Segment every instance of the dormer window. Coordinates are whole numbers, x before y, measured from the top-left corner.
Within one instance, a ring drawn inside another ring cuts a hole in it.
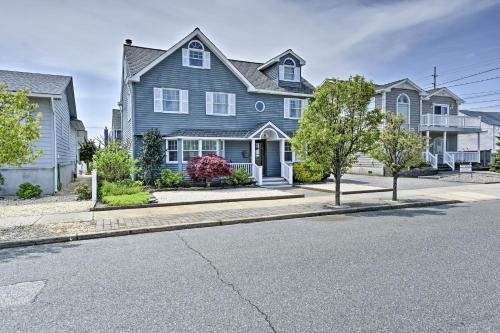
[[[192,40],[188,45],[187,50],[186,48],[182,49],[183,55],[182,53],[183,59],[183,66],[189,67],[198,68],[210,69],[210,52],[206,51],[204,45],[200,41],[196,40]]]
[[[279,69],[280,70],[279,77],[280,75],[280,80],[285,81],[296,82],[300,82],[300,69],[296,64],[295,60],[291,58],[286,58],[283,62]]]

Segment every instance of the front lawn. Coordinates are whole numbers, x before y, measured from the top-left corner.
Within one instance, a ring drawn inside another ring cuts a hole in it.
[[[150,195],[146,192],[142,191],[137,193],[131,194],[113,195],[103,196],[102,201],[106,204],[110,206],[119,206],[140,205],[149,203]]]

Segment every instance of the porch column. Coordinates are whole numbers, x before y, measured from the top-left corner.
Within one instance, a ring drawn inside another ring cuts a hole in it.
[[[255,164],[255,139],[252,139],[251,144],[251,163],[254,164]]]
[[[426,131],[426,135],[427,139],[426,148],[428,154],[430,150],[430,131]]]
[[[284,163],[285,160],[284,155],[285,140],[283,139],[281,139],[280,142],[280,162],[283,163]]]
[[[478,159],[480,160],[476,161],[480,163],[481,162],[480,149],[480,132],[478,132],[477,135],[477,147]]]
[[[443,156],[447,151],[447,133],[445,130],[443,133]]]

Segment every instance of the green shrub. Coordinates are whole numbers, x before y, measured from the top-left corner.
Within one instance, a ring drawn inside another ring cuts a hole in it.
[[[167,168],[166,168],[161,171],[161,181],[164,186],[169,187],[179,187],[181,186],[183,182],[184,176],[182,172],[174,172],[171,170]]]
[[[140,205],[149,203],[150,195],[146,192],[142,191],[137,193],[124,195],[111,195],[103,197],[103,202],[108,205],[113,206],[119,206]]]
[[[94,157],[94,167],[97,169],[98,175],[101,179],[110,182],[114,182],[130,178],[130,175],[136,172],[135,166],[136,162],[129,154],[129,152],[118,143],[111,143],[103,149],[97,152]]]
[[[159,129],[155,128],[147,131],[144,135],[142,140],[143,144],[141,149],[139,161],[140,175],[146,185],[150,185],[154,183],[154,181],[160,177],[160,172],[162,161],[164,161],[164,154],[165,142],[160,133]]]
[[[78,197],[78,200],[90,200],[92,196],[92,189],[90,185],[86,184],[79,184],[75,187],[74,192]]]
[[[123,195],[129,195],[138,193],[143,191],[142,187],[142,183],[139,181],[125,180],[114,182],[103,182],[101,189],[101,193],[102,197],[108,196]]]
[[[303,183],[312,183],[319,182],[323,180],[328,177],[328,173],[324,171],[323,167],[320,165],[309,161],[307,162],[295,163],[293,167],[293,177],[296,182]]]
[[[0,172],[0,186],[1,188],[2,184],[3,186],[5,181],[3,176]]]
[[[28,182],[21,184],[17,193],[16,194],[19,198],[26,199],[28,199],[40,196],[42,192],[41,187],[38,185],[34,185]]]
[[[162,184],[161,179],[156,179],[154,182],[155,187],[159,189],[161,188]]]
[[[233,186],[249,184],[251,181],[251,177],[252,175],[244,168],[239,168],[235,170],[232,170],[232,175],[228,178],[227,182]]]

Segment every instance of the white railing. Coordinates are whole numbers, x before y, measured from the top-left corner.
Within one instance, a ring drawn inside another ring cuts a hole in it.
[[[433,155],[433,154],[427,151],[425,152],[423,152],[422,155],[425,159],[433,168],[437,169],[438,165],[438,159],[437,155]]]
[[[457,152],[446,152],[450,155],[453,156],[455,162],[457,163],[461,162],[480,163],[480,153],[476,151],[461,151]]]
[[[253,164],[251,162],[252,170],[252,175],[255,180],[257,185],[262,185],[263,173],[262,168],[263,167],[255,164]]]
[[[281,177],[288,181],[289,184],[293,184],[293,165],[289,165],[283,162],[281,162]]]
[[[460,116],[452,115],[445,115],[427,114],[422,115],[420,126],[425,126],[449,127],[464,128],[481,128],[481,118],[479,117]]]
[[[242,168],[246,170],[249,173],[253,175],[252,167],[252,163],[230,163],[231,168],[234,170],[236,170]]]
[[[454,172],[455,168],[455,157],[452,153],[448,152],[444,152],[443,157],[443,162],[449,166]]]

